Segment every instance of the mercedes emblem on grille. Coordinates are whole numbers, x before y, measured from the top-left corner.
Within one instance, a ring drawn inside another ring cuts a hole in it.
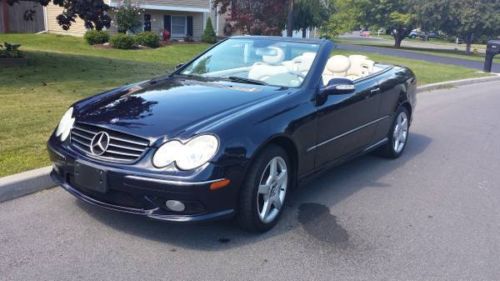
[[[100,132],[99,132],[92,138],[90,146],[91,153],[94,155],[99,156],[105,153],[108,148],[110,140],[110,137],[108,133],[102,131]]]

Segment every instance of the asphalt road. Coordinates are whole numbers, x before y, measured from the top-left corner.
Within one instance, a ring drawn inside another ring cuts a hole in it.
[[[368,46],[363,45],[341,44],[337,44],[337,48],[343,50],[366,52],[399,57],[430,62],[445,64],[455,65],[459,66],[478,70],[483,71],[484,67],[484,61],[477,61],[434,55],[420,53],[408,50],[382,47]],[[494,60],[492,67],[492,72],[499,73],[500,71],[500,63],[496,63]]]
[[[317,280],[500,280],[500,108],[499,81],[420,94],[410,141],[405,155],[397,160],[385,160],[369,155],[330,171],[294,192],[283,219],[274,230],[262,235],[247,234],[227,222],[198,225],[175,225],[145,220],[141,218],[98,209],[79,202],[60,188],[49,190],[0,204],[0,280]]]

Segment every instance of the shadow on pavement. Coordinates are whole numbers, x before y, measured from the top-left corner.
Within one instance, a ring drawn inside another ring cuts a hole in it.
[[[88,205],[77,200],[78,206],[91,216],[104,224],[117,230],[145,239],[168,243],[174,247],[211,251],[217,251],[235,248],[269,239],[275,236],[284,235],[298,227],[303,228],[310,238],[333,244],[346,242],[349,238],[349,234],[336,223],[336,218],[329,213],[329,208],[364,188],[383,188],[388,186],[378,180],[396,169],[405,169],[405,164],[423,152],[430,144],[432,140],[428,136],[412,133],[404,155],[396,160],[388,160],[371,155],[367,155],[330,170],[296,189],[290,195],[285,212],[277,226],[269,232],[260,235],[245,232],[239,229],[236,224],[231,221],[227,221],[193,224],[175,224],[149,220],[142,217],[114,212]]]

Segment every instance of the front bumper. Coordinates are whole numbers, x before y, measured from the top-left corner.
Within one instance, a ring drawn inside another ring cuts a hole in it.
[[[146,170],[140,172],[136,169],[128,169],[124,167],[109,166],[90,161],[69,150],[63,149],[56,149],[49,141],[48,150],[54,167],[50,177],[59,185],[74,196],[87,203],[111,210],[144,216],[152,219],[175,222],[194,222],[214,220],[229,218],[234,215],[237,196],[237,182],[232,181],[229,185],[219,190],[210,190],[210,184],[219,179],[202,179],[194,181],[187,181],[160,177],[156,174],[148,174]],[[106,171],[107,183],[106,191],[102,192],[78,185],[75,180],[75,166],[77,162],[96,169]],[[175,200],[183,202],[187,208],[181,212],[175,212],[167,208],[165,204],[166,200]]]

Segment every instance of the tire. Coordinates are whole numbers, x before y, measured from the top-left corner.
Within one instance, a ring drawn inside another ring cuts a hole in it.
[[[239,207],[237,218],[239,225],[244,229],[251,232],[266,232],[275,226],[279,220],[285,206],[286,196],[291,187],[292,171],[288,155],[284,149],[276,145],[270,145],[261,152],[252,164],[240,192]],[[269,206],[267,215],[263,208]],[[270,176],[274,165],[274,176]],[[266,197],[269,203],[266,204]]]
[[[407,109],[401,106],[396,113],[394,120],[388,135],[388,142],[378,150],[378,154],[383,157],[393,159],[399,158],[403,153],[406,147],[408,141],[409,135],[410,115]],[[398,145],[396,145],[396,141],[398,141]]]

